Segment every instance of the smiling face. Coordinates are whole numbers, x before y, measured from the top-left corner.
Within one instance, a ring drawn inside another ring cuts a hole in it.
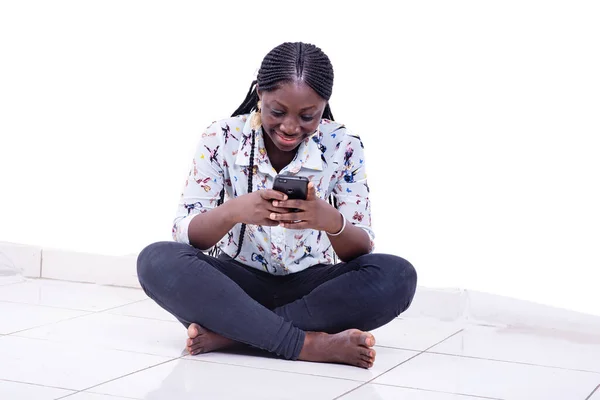
[[[327,101],[319,96],[315,91],[303,82],[288,82],[280,85],[276,90],[261,92],[259,87],[259,97],[262,103],[261,118],[263,130],[266,135],[265,142],[270,157],[277,151],[286,153],[295,151],[304,139],[311,135],[317,130],[326,105]]]

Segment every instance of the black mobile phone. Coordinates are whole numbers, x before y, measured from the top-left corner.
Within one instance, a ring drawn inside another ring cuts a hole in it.
[[[275,190],[283,193],[287,195],[289,199],[297,199],[306,200],[308,193],[308,185],[309,181],[306,177],[286,175],[277,175],[275,178],[273,188]]]

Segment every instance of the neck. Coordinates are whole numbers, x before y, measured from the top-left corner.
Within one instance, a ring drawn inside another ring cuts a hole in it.
[[[278,173],[292,161],[296,155],[298,149],[288,152],[284,152],[277,148],[268,135],[263,134],[265,144],[265,148],[270,161],[273,167]]]

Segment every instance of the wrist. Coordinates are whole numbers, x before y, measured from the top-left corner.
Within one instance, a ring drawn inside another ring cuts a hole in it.
[[[332,207],[332,214],[329,225],[325,230],[327,234],[332,235],[339,235],[345,226],[344,221],[345,223],[345,217],[336,209]]]
[[[224,217],[228,223],[232,226],[242,222],[242,218],[241,211],[242,207],[239,206],[239,197],[228,200],[228,201],[223,203],[222,205],[224,213]]]

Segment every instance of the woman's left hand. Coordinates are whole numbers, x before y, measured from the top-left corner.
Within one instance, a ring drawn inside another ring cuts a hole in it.
[[[273,201],[273,206],[282,211],[275,213],[271,213],[270,219],[280,222],[279,226],[290,229],[312,229],[332,233],[336,233],[341,229],[343,222],[341,214],[332,206],[327,202],[317,197],[315,188],[313,183],[309,181],[308,188],[307,200],[300,200],[290,199],[283,201]],[[292,212],[293,209],[297,209],[297,212]]]

